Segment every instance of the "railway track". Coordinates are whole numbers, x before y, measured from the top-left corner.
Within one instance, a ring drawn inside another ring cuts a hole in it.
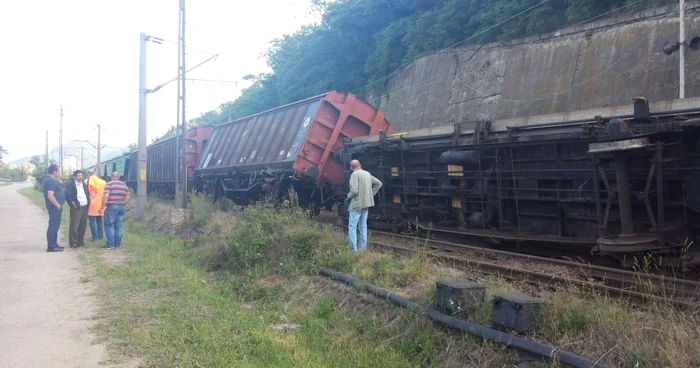
[[[574,286],[583,290],[595,291],[599,294],[644,303],[653,302],[672,305],[681,309],[700,309],[700,282],[639,272],[610,268],[575,262],[471,246],[444,241],[428,239],[378,231],[372,231],[372,235],[380,235],[382,239],[372,239],[369,246],[383,250],[390,250],[411,254],[420,253],[450,264],[455,267],[503,277],[512,280],[523,280],[549,286]]]

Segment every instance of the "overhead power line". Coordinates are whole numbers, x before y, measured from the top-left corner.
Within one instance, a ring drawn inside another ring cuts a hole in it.
[[[146,91],[148,93],[153,93],[159,90],[168,84],[179,79],[179,76],[178,76],[166,82]],[[189,69],[185,72],[189,72],[210,61],[211,60],[215,59],[220,55],[218,54],[214,54],[209,58]]]
[[[222,53],[216,53],[212,52],[202,49],[190,46],[185,46],[185,48],[199,51],[212,55],[219,55]],[[162,43],[167,43],[169,44],[178,45],[178,42],[171,41],[160,38],[157,39]]]
[[[234,83],[236,84],[241,83],[244,81],[242,80],[223,80],[211,79],[193,78],[186,78],[187,81],[196,81],[209,82],[228,83]]]

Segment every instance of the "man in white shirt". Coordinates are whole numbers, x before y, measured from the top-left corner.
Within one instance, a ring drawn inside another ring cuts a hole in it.
[[[73,172],[74,180],[67,183],[65,192],[66,201],[70,207],[70,218],[69,241],[69,246],[72,248],[84,247],[84,239],[87,226],[88,213],[88,209],[90,202],[89,190],[83,179],[83,175],[81,170],[77,170]]]

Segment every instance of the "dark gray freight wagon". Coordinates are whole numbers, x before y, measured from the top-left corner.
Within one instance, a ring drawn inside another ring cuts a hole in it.
[[[241,204],[246,204],[249,200],[265,196],[278,197],[292,188],[296,191],[302,205],[314,204],[315,208],[325,207],[329,209],[342,193],[342,186],[345,180],[344,165],[333,151],[342,147],[344,138],[376,134],[393,130],[380,111],[351,93],[330,92],[216,126],[197,166],[196,175],[201,178],[205,189],[217,196],[225,195]]]

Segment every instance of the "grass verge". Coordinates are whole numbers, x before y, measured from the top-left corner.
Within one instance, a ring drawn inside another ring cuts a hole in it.
[[[246,226],[245,232],[233,226],[230,254],[213,257],[219,251],[200,237],[196,242],[185,242],[177,236],[159,233],[131,220],[125,222],[124,251],[105,251],[91,247],[80,253],[88,278],[98,283],[96,294],[99,306],[95,333],[109,348],[116,361],[142,359],[145,366],[160,367],[186,366],[191,367],[308,367],[366,367],[379,365],[408,367],[444,366],[450,364],[441,348],[453,344],[451,336],[423,319],[399,310],[381,314],[383,303],[368,296],[357,296],[353,290],[313,276],[306,260],[309,253],[317,252],[308,245],[320,240],[312,233],[290,226],[294,221],[283,222],[287,215],[260,210],[241,215],[241,222],[255,221],[257,226]],[[475,361],[512,362],[512,353],[475,339],[459,337],[464,355]],[[270,237],[271,224],[281,221],[286,230],[274,234],[288,241],[289,247],[267,247],[264,241],[278,241]],[[43,200],[40,194],[29,189],[21,191],[39,205]],[[227,272],[227,267],[240,267],[245,272]],[[328,248],[319,256],[328,257],[335,250]],[[151,222],[168,216],[149,216]],[[343,264],[355,264],[348,255]],[[211,267],[215,261],[225,266]],[[489,349],[488,354],[479,354],[484,349]]]
[[[515,354],[501,346],[443,329],[419,317],[329,280],[315,276],[313,264],[323,264],[387,288],[427,306],[432,303],[435,281],[450,278],[472,278],[487,285],[487,299],[469,319],[488,325],[491,308],[488,297],[500,291],[529,292],[546,300],[537,333],[529,337],[594,359],[613,367],[700,367],[700,335],[697,318],[659,305],[644,312],[606,298],[581,297],[582,290],[540,290],[527,283],[508,283],[498,277],[487,277],[434,264],[425,258],[368,252],[357,255],[349,253],[343,234],[332,227],[314,222],[296,208],[277,210],[254,206],[241,211],[232,206],[225,212],[219,211],[202,196],[194,195],[191,202],[188,220],[176,233],[187,234],[185,241],[181,236],[150,230],[168,228],[168,207],[162,203],[152,204],[143,222],[126,221],[124,250],[108,252],[90,248],[80,254],[89,278],[98,282],[97,296],[100,306],[96,331],[117,358],[141,358],[148,367],[305,366],[359,367],[380,365],[393,366],[499,367],[515,365]],[[21,192],[42,205],[41,194],[28,189]]]

